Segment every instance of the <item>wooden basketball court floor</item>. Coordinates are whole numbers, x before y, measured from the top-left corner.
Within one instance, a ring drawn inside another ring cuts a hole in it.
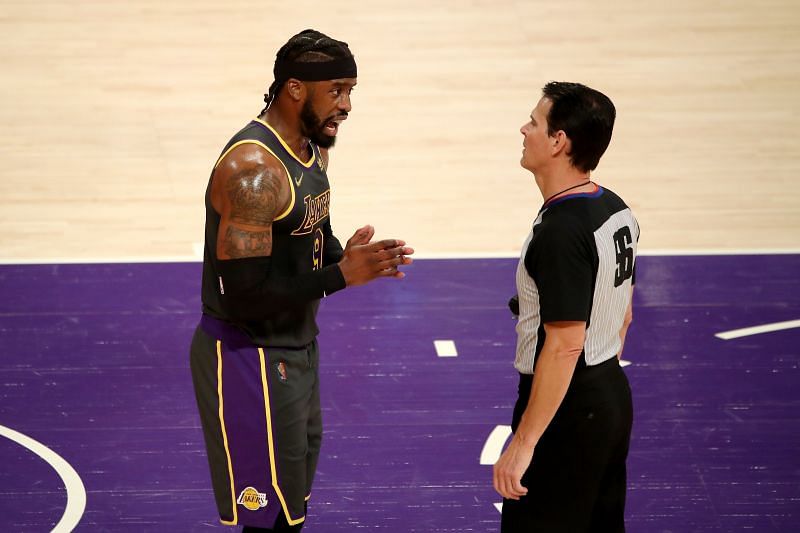
[[[630,459],[628,531],[795,531],[800,513],[800,395],[797,391],[800,306],[800,163],[798,113],[800,86],[800,6],[795,2],[483,2],[260,3],[238,2],[2,2],[0,50],[4,96],[0,102],[0,262],[0,343],[5,351],[0,367],[0,531],[219,531],[188,373],[188,341],[198,318],[202,196],[212,163],[229,136],[259,111],[276,49],[294,32],[311,26],[351,43],[360,71],[353,111],[332,154],[333,226],[343,240],[365,222],[376,226],[379,236],[403,237],[420,253],[406,280],[351,289],[326,301],[320,313],[325,440],[306,531],[495,531],[499,520],[489,467],[505,441],[515,390],[513,367],[514,323],[503,305],[513,292],[514,258],[541,203],[531,176],[518,167],[522,126],[546,80],[580,80],[609,94],[619,109],[614,139],[594,177],[629,201],[643,228],[634,326],[625,353],[637,411]]]

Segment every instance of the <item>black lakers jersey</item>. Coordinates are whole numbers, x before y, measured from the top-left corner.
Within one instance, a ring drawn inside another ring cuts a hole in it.
[[[259,119],[255,119],[242,129],[229,141],[215,165],[215,169],[231,150],[242,144],[252,143],[260,146],[278,159],[284,167],[291,193],[291,200],[288,207],[274,219],[272,226],[272,241],[271,274],[283,279],[322,268],[325,260],[325,239],[331,237],[329,229],[324,227],[329,218],[330,188],[319,148],[310,143],[311,155],[308,161],[300,160],[271,126]],[[257,345],[280,347],[301,347],[311,342],[318,333],[316,318],[319,300],[300,302],[262,321],[238,324]],[[219,274],[216,255],[218,230],[221,218],[211,204],[211,179],[205,195],[206,215],[205,242],[202,287],[203,313],[231,323],[221,304]]]

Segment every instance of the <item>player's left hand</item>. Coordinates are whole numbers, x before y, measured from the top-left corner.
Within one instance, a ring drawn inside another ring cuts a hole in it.
[[[369,243],[373,237],[375,232],[374,227],[370,225],[366,225],[356,230],[356,231],[351,238],[347,241],[345,249],[347,250],[353,246],[360,245],[365,245]]]
[[[515,435],[502,455],[493,468],[493,484],[496,491],[505,498],[517,500],[528,493],[528,489],[521,484],[521,479],[531,462],[535,448],[526,445]]]

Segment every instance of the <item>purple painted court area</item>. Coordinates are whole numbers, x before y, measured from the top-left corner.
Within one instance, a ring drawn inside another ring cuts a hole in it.
[[[406,281],[386,280],[333,295],[321,309],[322,392],[326,430],[321,460],[304,531],[322,533],[362,531],[407,532],[488,532],[499,528],[498,497],[491,488],[491,466],[479,464],[482,447],[495,425],[509,425],[516,387],[513,367],[514,323],[504,304],[513,291],[515,260],[421,260],[408,268]],[[0,266],[1,424],[34,438],[62,456],[80,474],[87,491],[87,508],[76,531],[224,531],[217,521],[188,368],[188,343],[199,316],[199,264]],[[800,318],[800,255],[760,256],[640,257],[634,323],[625,351],[635,404],[635,423],[629,466],[628,532],[796,531],[800,522],[800,349],[800,329],[790,329],[724,341],[713,336],[717,332]],[[49,531],[60,518],[68,499],[62,481],[46,462],[13,441],[0,436],[0,532]],[[458,357],[437,358],[433,340],[454,340]]]

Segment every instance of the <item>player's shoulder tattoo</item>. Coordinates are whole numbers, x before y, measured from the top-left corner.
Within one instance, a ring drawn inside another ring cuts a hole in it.
[[[230,206],[231,220],[238,223],[265,226],[271,224],[278,213],[280,199],[281,187],[286,178],[282,176],[280,172],[267,166],[257,166],[242,169],[228,178],[225,189]]]

